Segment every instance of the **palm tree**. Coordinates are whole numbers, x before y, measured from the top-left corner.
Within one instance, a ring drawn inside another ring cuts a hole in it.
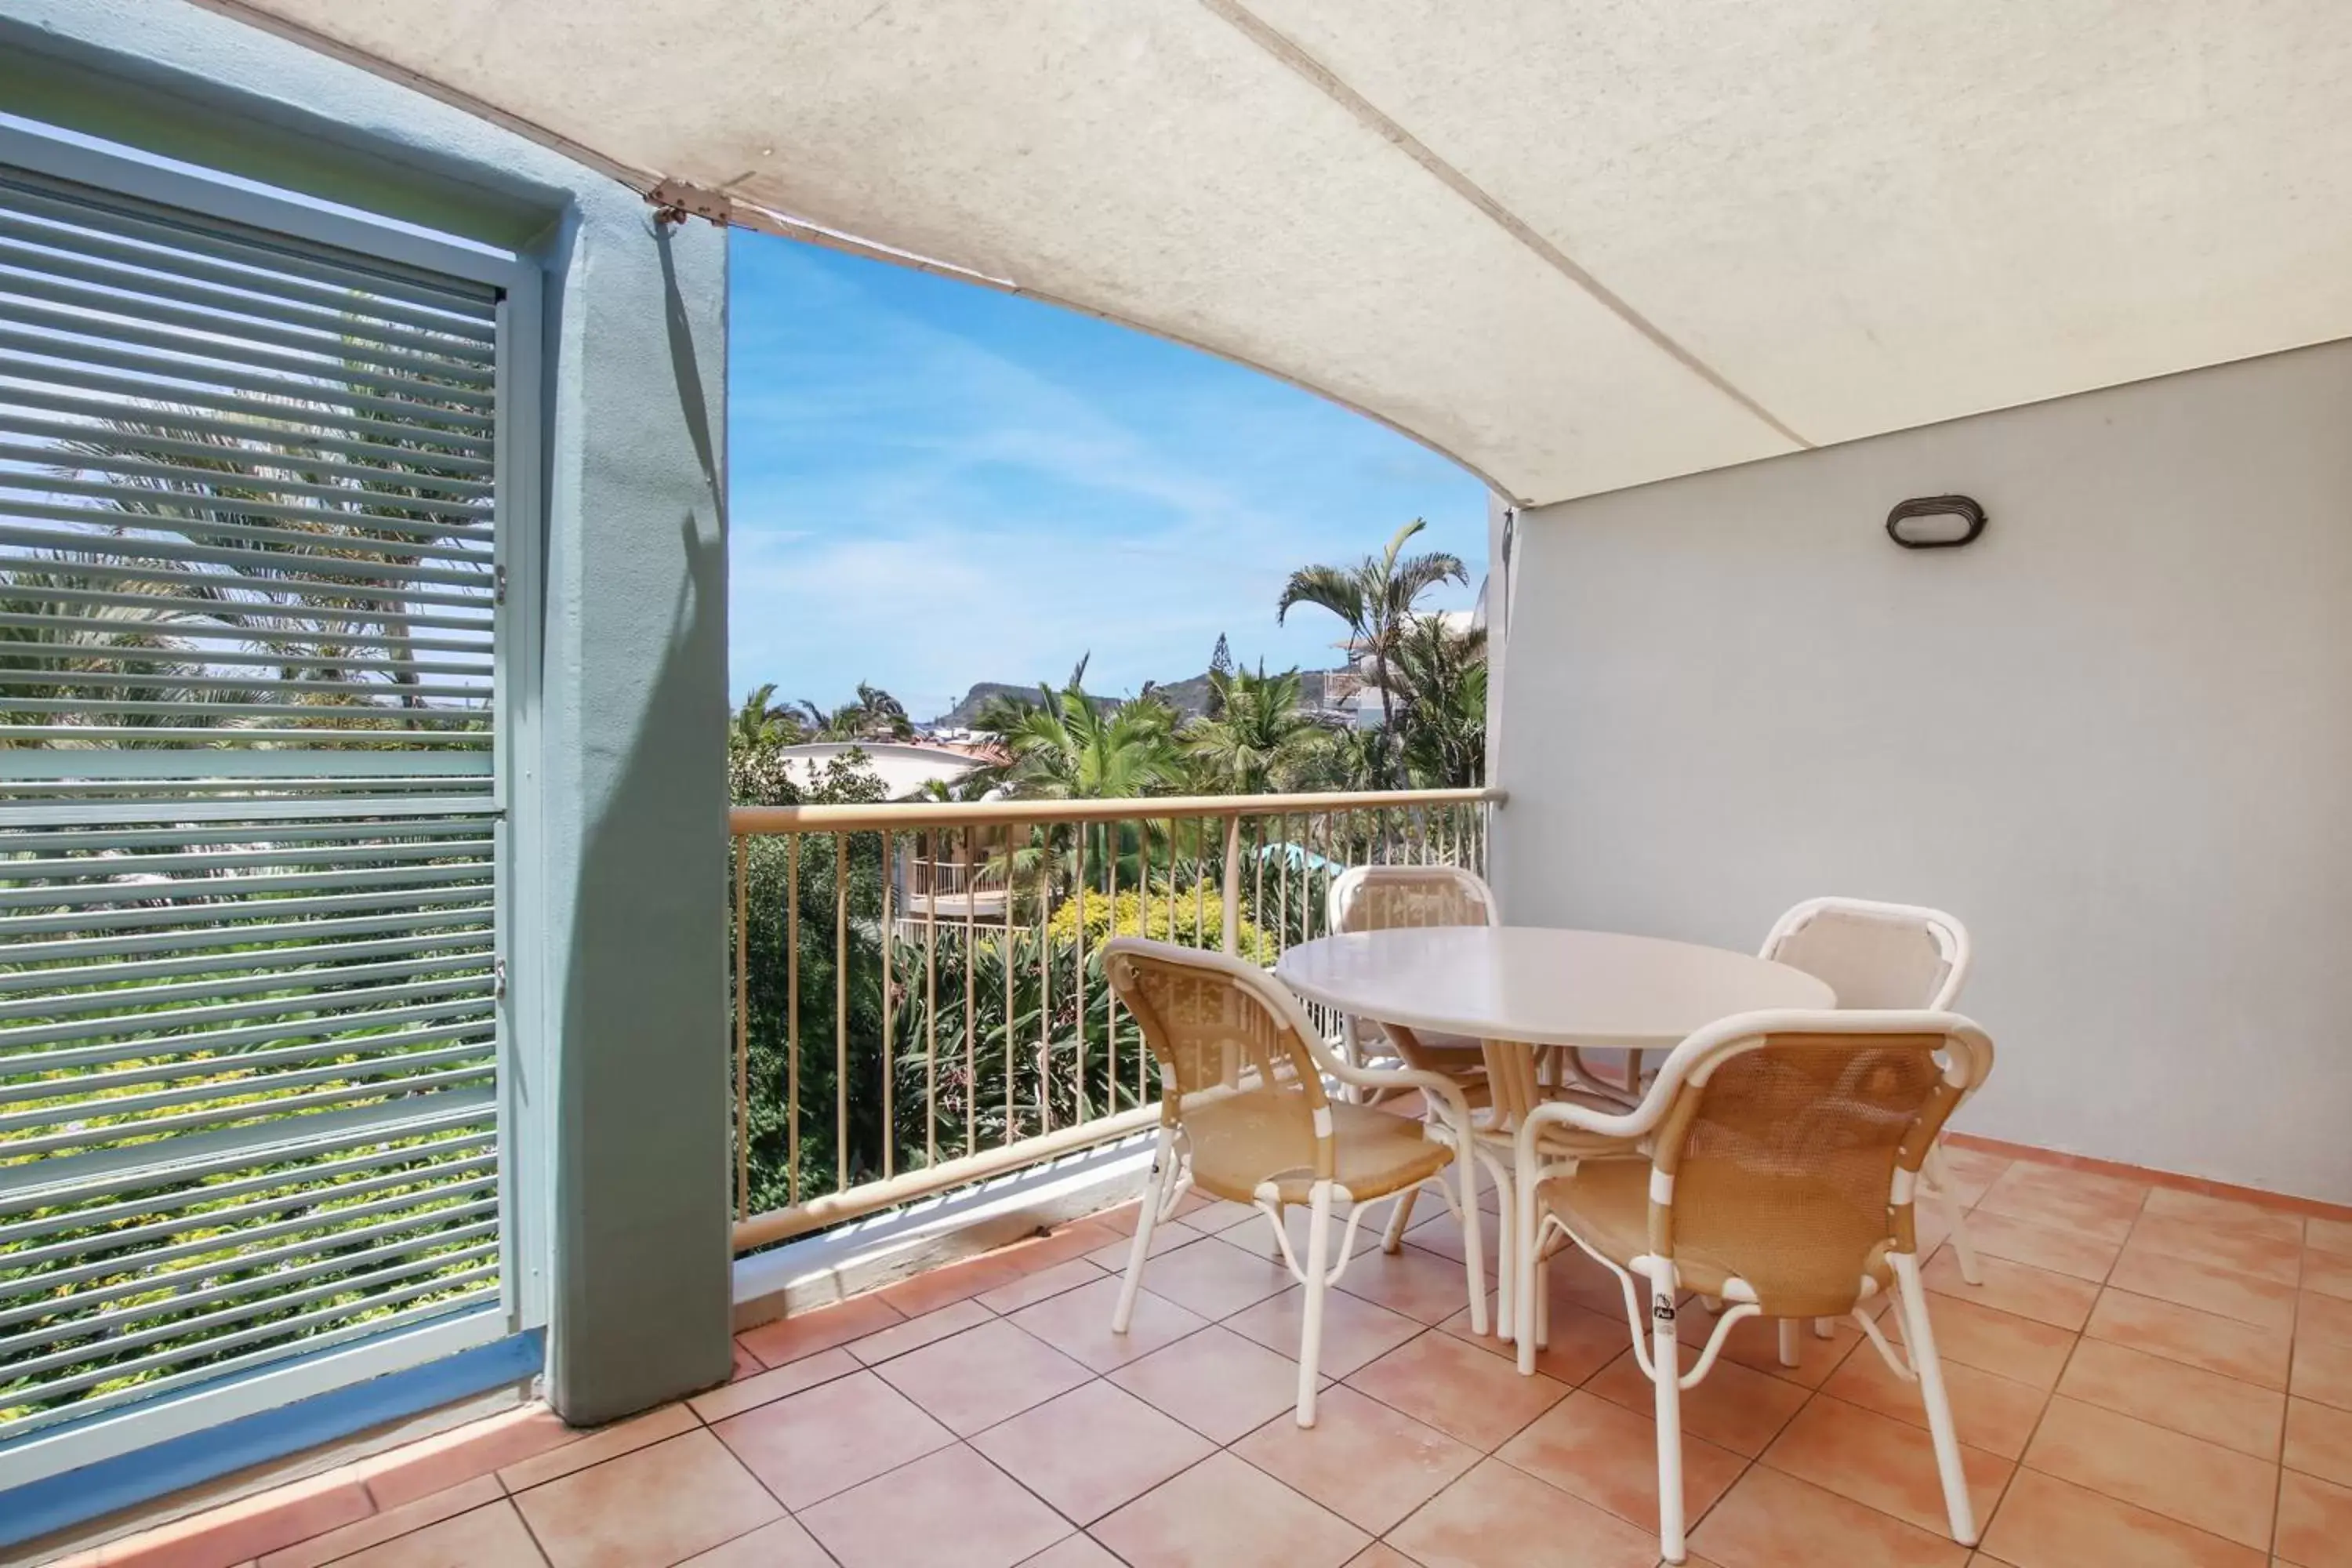
[[[1418,603],[1429,591],[1446,582],[1468,583],[1461,558],[1442,551],[1404,557],[1403,547],[1427,525],[1418,517],[1399,529],[1379,556],[1367,556],[1357,566],[1309,565],[1293,572],[1277,603],[1278,625],[1294,605],[1309,604],[1331,612],[1348,626],[1355,652],[1372,658],[1381,693],[1384,731],[1392,731],[1395,723],[1392,661],[1398,642],[1416,617]]]
[[[871,739],[907,740],[913,736],[913,725],[902,704],[885,689],[863,681],[857,685],[856,708],[861,731],[859,738]]]
[[[438,701],[424,694],[409,635],[411,603],[397,583],[335,582],[334,567],[415,567],[416,523],[445,530],[443,542],[486,537],[488,515],[448,513],[444,487],[468,481],[435,479],[439,450],[410,437],[386,436],[371,446],[398,449],[404,458],[329,458],[322,450],[348,438],[308,425],[299,402],[264,398],[282,407],[282,417],[247,419],[252,434],[227,434],[206,426],[205,413],[164,402],[138,403],[55,444],[52,471],[65,479],[103,478],[109,488],[76,531],[104,539],[114,563],[171,576],[125,582],[68,546],[0,563],[0,588],[14,607],[44,607],[109,624],[73,632],[17,632],[7,637],[6,668],[58,674],[58,689],[37,694],[50,700],[90,695],[77,671],[107,683],[103,705],[44,720],[60,742],[75,726],[258,728],[259,721],[230,710],[266,703],[338,708],[337,727],[397,731],[420,712],[446,721],[487,706],[488,689]],[[145,535],[217,547],[224,532],[244,533],[232,542],[248,560],[228,568],[163,552],[142,555]],[[486,550],[430,563],[477,574],[487,589],[493,570]],[[310,496],[304,518],[277,515],[290,485]],[[124,461],[168,463],[163,474],[123,468]],[[264,670],[278,660],[277,687]],[[138,712],[167,702],[177,711]]]
[[[258,703],[269,695],[262,686],[226,686],[204,663],[204,644],[175,633],[211,626],[200,590],[175,600],[163,585],[123,581],[88,570],[87,563],[67,555],[45,553],[10,563],[0,573],[0,602],[18,614],[69,616],[96,624],[73,630],[55,625],[0,629],[0,723],[47,731],[39,737],[0,741],[0,747],[28,748],[73,744],[73,730],[88,723],[142,729],[212,724],[207,706]],[[77,678],[91,671],[113,680],[136,675],[138,684],[110,684],[109,696],[127,703],[173,705],[170,711],[105,713],[16,710],[10,703],[68,700],[88,696],[88,683]],[[90,604],[87,600],[102,594],[142,604]],[[143,742],[117,741],[108,745],[139,748]]]
[[[1487,671],[1485,629],[1476,627],[1455,631],[1440,617],[1428,616],[1413,623],[1394,651],[1404,702],[1402,722],[1401,752],[1412,781],[1423,788],[1472,787],[1483,783],[1486,719]]]
[[[1158,792],[1181,779],[1181,754],[1175,741],[1175,715],[1163,702],[1149,699],[1107,706],[1088,695],[1076,678],[1060,690],[1040,683],[1038,702],[998,697],[982,711],[975,727],[1010,756],[1001,783],[1014,795],[1057,799],[1139,796]]]
[[[889,691],[868,683],[859,682],[856,699],[829,711],[804,699],[778,711],[791,715],[808,740],[842,742],[908,740],[915,730],[902,704]]]
[[[1388,777],[1387,751],[1383,732],[1348,727],[1325,731],[1304,754],[1296,787],[1311,791],[1361,791],[1378,787]]]
[[[1309,754],[1327,733],[1321,724],[1301,709],[1301,679],[1296,668],[1273,676],[1211,668],[1208,715],[1183,728],[1180,741],[1212,792],[1247,795],[1292,788],[1308,764]]]
[[[1009,761],[989,773],[988,784],[1013,796],[1055,799],[1135,797],[1160,793],[1182,782],[1184,755],[1176,739],[1177,715],[1166,703],[1150,696],[1113,704],[1089,695],[1082,686],[1087,661],[1083,658],[1059,691],[1041,682],[1036,701],[999,697],[983,709],[975,726],[1005,753]],[[1131,886],[1140,883],[1155,831],[1147,823],[1085,826],[1086,861]],[[1054,835],[1047,833],[1034,848],[1015,851],[1007,872],[1024,885],[1044,856],[1050,856],[1057,883],[1070,880],[1078,857],[1075,841],[1069,858],[1054,853]]]
[[[797,743],[805,738],[806,729],[800,704],[774,702],[775,683],[772,682],[761,685],[749,693],[735,712],[730,728],[730,742],[739,748],[756,749]]]

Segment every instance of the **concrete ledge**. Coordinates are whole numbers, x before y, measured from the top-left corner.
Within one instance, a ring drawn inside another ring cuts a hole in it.
[[[1129,1201],[1139,1194],[1148,1171],[1154,1133],[1148,1132],[928,1199],[735,1260],[733,1274],[733,1328],[738,1331],[792,1314],[814,1310]]]

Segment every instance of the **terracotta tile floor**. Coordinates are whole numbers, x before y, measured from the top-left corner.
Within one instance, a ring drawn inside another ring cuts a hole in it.
[[[1650,1393],[1629,1352],[1613,1281],[1567,1257],[1553,1265],[1553,1339],[1538,1377],[1520,1379],[1496,1342],[1468,1334],[1457,1229],[1441,1211],[1414,1226],[1400,1257],[1357,1256],[1329,1316],[1320,1426],[1302,1433],[1290,1419],[1298,1303],[1261,1224],[1233,1205],[1193,1204],[1154,1257],[1133,1333],[1106,1330],[1132,1212],[1115,1212],[835,1308],[745,1332],[728,1386],[592,1434],[571,1433],[540,1411],[520,1411],[69,1561],[158,1568],[1089,1568],[1649,1566],[1656,1561]],[[1969,1288],[1946,1251],[1927,1270],[1985,1541],[1974,1554],[1949,1542],[1916,1391],[1892,1376],[1850,1326],[1780,1369],[1769,1325],[1745,1323],[1685,1408],[1692,1561],[1717,1568],[1917,1563],[1925,1568],[2346,1568],[2352,1563],[2352,1225],[1956,1149],[1957,1184],[1977,1202],[1986,1283]]]

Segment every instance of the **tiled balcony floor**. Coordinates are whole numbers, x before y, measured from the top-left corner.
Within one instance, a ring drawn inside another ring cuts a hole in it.
[[[350,1568],[637,1568],[692,1562],[701,1568],[1084,1568],[1089,1564],[1382,1568],[1645,1568],[1656,1561],[1649,1390],[1633,1366],[1614,1280],[1564,1258],[1554,1265],[1552,1342],[1538,1378],[1520,1379],[1495,1342],[1467,1339],[1454,1224],[1441,1210],[1416,1226],[1400,1256],[1360,1255],[1330,1310],[1320,1426],[1302,1433],[1291,1422],[1297,1297],[1252,1210],[1193,1203],[1154,1260],[1132,1335],[1107,1332],[1131,1208],[741,1337],[736,1380],[698,1398],[584,1436],[523,1411],[75,1560],[79,1563]],[[1788,1372],[1775,1365],[1769,1326],[1749,1321],[1685,1407],[1692,1561],[1730,1568],[1861,1564],[2167,1568],[2352,1565],[2352,1226],[2043,1164],[1954,1151],[1988,1279],[1970,1289],[1943,1253],[1927,1273],[1985,1539],[1976,1556],[1950,1542],[1915,1390],[1894,1380],[1849,1325]]]

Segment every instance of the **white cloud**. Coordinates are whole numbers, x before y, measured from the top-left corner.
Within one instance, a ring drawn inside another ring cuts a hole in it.
[[[1418,510],[1446,518],[1452,548],[1483,555],[1483,493],[1475,482],[1391,434],[1295,390],[1168,345],[1140,345],[1110,326],[1053,319],[1033,339],[1006,331],[1021,357],[849,289],[834,263],[789,269],[794,317],[738,307],[731,394],[733,687],[776,680],[786,694],[835,701],[860,678],[888,687],[921,719],[946,710],[974,680],[1057,680],[1090,652],[1089,687],[1110,693],[1200,672],[1222,631],[1242,659],[1328,667],[1337,624],[1313,611],[1277,629],[1272,613],[1284,579],[1299,563],[1360,556]],[[1022,301],[994,301],[997,310],[1046,310]]]

